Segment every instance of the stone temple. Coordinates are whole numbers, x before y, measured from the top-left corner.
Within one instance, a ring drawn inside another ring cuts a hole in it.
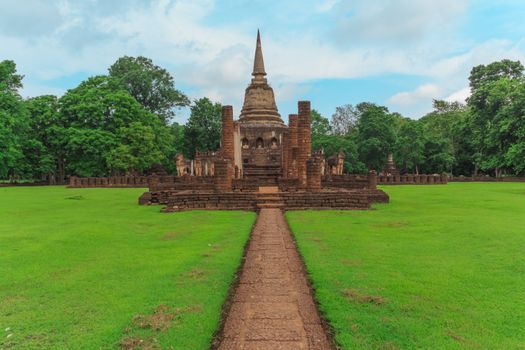
[[[309,101],[298,101],[298,112],[288,116],[289,124],[285,124],[278,111],[273,90],[267,81],[260,35],[258,31],[251,82],[245,90],[243,105],[238,119],[234,120],[233,106],[224,106],[222,112],[222,125],[221,146],[218,152],[199,152],[191,162],[177,157],[177,176],[153,176],[148,179],[149,190],[140,197],[139,204],[166,204],[165,211],[176,211],[196,208],[256,210],[265,207],[279,207],[289,209],[324,208],[357,209],[369,208],[372,202],[388,202],[388,196],[376,187],[375,171],[365,175],[343,175],[344,154],[340,153],[325,160],[323,151],[312,151],[311,140],[311,110]]]
[[[260,35],[258,31],[251,82],[245,90],[243,106],[236,121],[232,106],[224,106],[222,110],[222,123],[221,146],[218,151],[197,152],[193,160],[185,160],[182,155],[176,155],[177,175],[169,175],[160,171],[150,176],[120,176],[105,178],[84,178],[70,177],[70,187],[146,187],[150,189],[139,198],[139,205],[164,204],[166,212],[195,209],[222,209],[255,210],[267,207],[289,209],[368,209],[372,203],[389,201],[387,194],[377,188],[377,183],[386,184],[447,184],[447,175],[412,175],[400,176],[390,155],[386,173],[377,177],[373,170],[366,174],[344,174],[345,155],[341,152],[325,158],[323,150],[312,150],[311,131],[311,110],[309,101],[299,101],[297,113],[288,115],[288,126],[284,123],[278,111],[273,90],[267,81]]]

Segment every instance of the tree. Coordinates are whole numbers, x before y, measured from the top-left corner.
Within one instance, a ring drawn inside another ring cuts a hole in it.
[[[396,138],[395,131],[395,119],[393,115],[388,113],[388,109],[386,107],[369,104],[361,115],[356,126],[357,130],[357,142],[360,159],[369,169],[383,169],[387,160],[387,155],[393,151]]]
[[[506,170],[513,167],[506,155],[512,147],[514,153],[516,148],[514,145],[520,137],[511,126],[516,118],[515,113],[524,114],[512,106],[519,105],[520,95],[515,93],[525,84],[524,69],[523,65],[517,61],[503,60],[498,62],[494,62],[486,66],[482,65],[473,68],[469,78],[472,94],[468,101],[472,114],[470,120],[473,133],[473,143],[476,150],[475,158],[476,164],[482,171],[494,173],[498,177]]]
[[[174,115],[174,107],[189,106],[189,100],[183,93],[175,89],[174,80],[170,73],[166,70],[154,64],[151,59],[142,56],[134,57],[125,56],[118,59],[109,69],[109,75],[116,80],[116,82],[142,105],[147,110],[159,116],[162,121],[166,124]]]
[[[351,132],[357,123],[359,112],[352,104],[347,104],[342,106],[336,107],[335,113],[332,116],[330,124],[333,134],[343,136]]]
[[[63,181],[65,177],[64,168],[64,150],[60,147],[61,141],[54,138],[61,133],[56,129],[64,129],[60,126],[58,110],[59,106],[57,97],[52,95],[45,95],[32,98],[26,100],[26,104],[30,117],[30,124],[35,141],[31,150],[26,150],[26,158],[30,158],[29,162],[32,164],[34,175],[39,178],[45,179],[52,184]]]
[[[524,66],[519,61],[515,61],[504,59],[503,60],[494,62],[487,65],[479,65],[472,68],[469,78],[470,86],[473,93],[482,88],[488,84],[495,82],[503,78],[506,78],[510,80],[519,80],[523,79]]]
[[[0,92],[5,93],[10,93],[14,95],[18,96],[18,90],[23,87],[22,82],[23,76],[15,73],[17,72],[15,62],[10,60],[5,60],[0,63]]]
[[[134,172],[140,172],[158,162],[169,163],[167,156],[172,139],[168,129],[155,115],[144,108],[131,96],[117,84],[113,78],[105,76],[96,76],[84,81],[76,88],[68,91],[60,100],[60,124],[67,128],[68,133],[62,134],[63,147],[66,151],[67,169],[69,173],[81,176],[100,176],[119,173]]]
[[[312,118],[311,123],[311,130],[312,138],[329,135],[331,131],[331,128],[329,120],[321,115],[317,110],[313,109],[312,108],[311,115]]]
[[[434,173],[446,171],[458,174],[471,174],[473,167],[473,153],[470,143],[471,135],[468,128],[465,128],[465,122],[470,112],[469,107],[457,102],[451,102],[440,100],[433,100],[434,111],[422,117],[419,121],[424,129],[426,149],[426,156],[444,160],[441,162],[427,160],[425,171]],[[443,169],[443,161],[451,167]],[[435,155],[430,155],[438,151],[439,156]]]
[[[141,174],[148,168],[163,161],[163,155],[155,141],[155,135],[152,127],[146,126],[139,122],[133,122],[128,127],[124,127],[119,130],[117,134],[119,138],[120,145],[110,150],[106,160],[112,173],[137,173]]]
[[[424,162],[424,146],[425,142],[422,125],[417,121],[406,119],[404,123],[400,127],[397,135],[397,139],[395,145],[394,158],[397,164],[397,166],[402,168],[402,170],[416,172],[414,173],[419,173],[419,166]]]
[[[222,115],[222,105],[219,103],[214,103],[205,97],[195,101],[191,108],[191,113],[187,123],[184,129],[184,155],[188,158],[193,158],[196,151],[215,151],[220,147]]]
[[[33,142],[31,131],[29,124],[29,116],[26,107],[17,90],[22,87],[22,76],[16,73],[16,66],[14,62],[8,60],[0,62],[0,178],[8,178],[15,180],[22,177],[31,176],[31,166],[26,161],[24,154],[24,149],[30,146]]]

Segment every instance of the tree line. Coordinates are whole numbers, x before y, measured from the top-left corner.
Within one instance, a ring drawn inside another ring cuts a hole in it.
[[[0,62],[0,179],[12,181],[27,179],[61,183],[69,176],[102,176],[149,173],[161,166],[171,173],[175,172],[174,156],[179,152],[192,159],[196,151],[218,150],[221,128],[221,105],[206,98],[190,101],[184,93],[176,89],[174,79],[168,71],[156,65],[149,58],[123,56],[109,68],[107,74],[90,77],[60,97],[48,95],[25,99],[20,96],[24,77],[16,72],[16,63],[8,60]],[[434,100],[434,111],[417,120],[410,119],[389,111],[386,107],[367,102],[337,107],[330,120],[312,110],[312,143],[314,149],[324,149],[327,156],[343,151],[346,157],[345,170],[352,173],[363,173],[371,169],[381,170],[385,167],[387,155],[391,152],[401,172],[420,173],[448,173],[456,175],[486,174],[500,176],[506,174],[522,174],[525,169],[525,70],[520,62],[504,60],[472,68],[469,79],[472,94],[465,104]],[[185,125],[173,122],[174,112],[180,107],[190,107],[190,117]]]
[[[385,168],[388,154],[392,153],[398,169],[403,173],[447,173],[457,176],[462,175],[466,176],[484,174],[493,176],[512,175],[523,175],[525,170],[525,69],[519,61],[504,60],[485,65],[479,65],[472,69],[469,78],[471,95],[465,104],[440,100],[433,100],[433,111],[417,120],[406,118],[398,113],[392,113],[385,107],[370,103],[363,103],[338,107],[330,120],[313,111],[312,142],[315,149],[324,148],[326,154],[333,154],[340,148],[346,155],[345,170],[352,173],[360,173],[370,169],[381,170]]]

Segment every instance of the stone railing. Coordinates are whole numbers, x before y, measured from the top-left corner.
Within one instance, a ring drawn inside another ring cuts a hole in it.
[[[356,189],[361,189],[368,188],[369,184],[369,175],[351,174],[345,174],[343,175],[335,175],[323,176],[321,180],[321,184],[323,188],[333,188]]]
[[[101,187],[130,188],[141,188],[148,187],[148,178],[144,176],[126,176],[104,177],[79,177],[71,176],[68,187],[73,188],[80,188]]]
[[[191,190],[208,190],[213,189],[214,183],[214,176],[188,176],[150,176],[148,179],[148,186],[150,191],[174,190],[178,191]]]
[[[525,182],[525,177],[501,177],[479,176],[473,176],[471,177],[460,176],[456,177],[453,177],[449,178],[448,182]]]
[[[411,174],[406,175],[387,175],[389,176],[379,175],[377,177],[377,184],[384,185],[421,185],[448,184],[448,176],[445,174],[440,175],[436,174],[430,175],[421,174],[417,175]]]

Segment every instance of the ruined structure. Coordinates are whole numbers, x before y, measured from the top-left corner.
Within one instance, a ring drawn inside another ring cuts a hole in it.
[[[387,165],[385,171],[385,175],[399,175],[399,171],[397,169],[393,158],[393,154],[391,153],[389,153],[387,157]]]
[[[273,90],[267,81],[260,36],[258,32],[251,81],[245,91],[243,106],[238,119],[234,120],[233,106],[224,106],[222,112],[221,149],[217,152],[197,153],[193,161],[184,160],[182,156],[177,157],[177,177],[150,177],[148,181],[149,190],[140,197],[139,204],[166,204],[165,211],[174,211],[194,208],[255,210],[259,208],[277,207],[291,209],[317,208],[368,209],[373,202],[388,202],[388,196],[376,187],[375,172],[358,178],[343,176],[344,154],[341,152],[325,161],[323,151],[311,152],[311,107],[309,101],[299,101],[297,114],[290,114],[288,126],[284,123],[278,111]]]

